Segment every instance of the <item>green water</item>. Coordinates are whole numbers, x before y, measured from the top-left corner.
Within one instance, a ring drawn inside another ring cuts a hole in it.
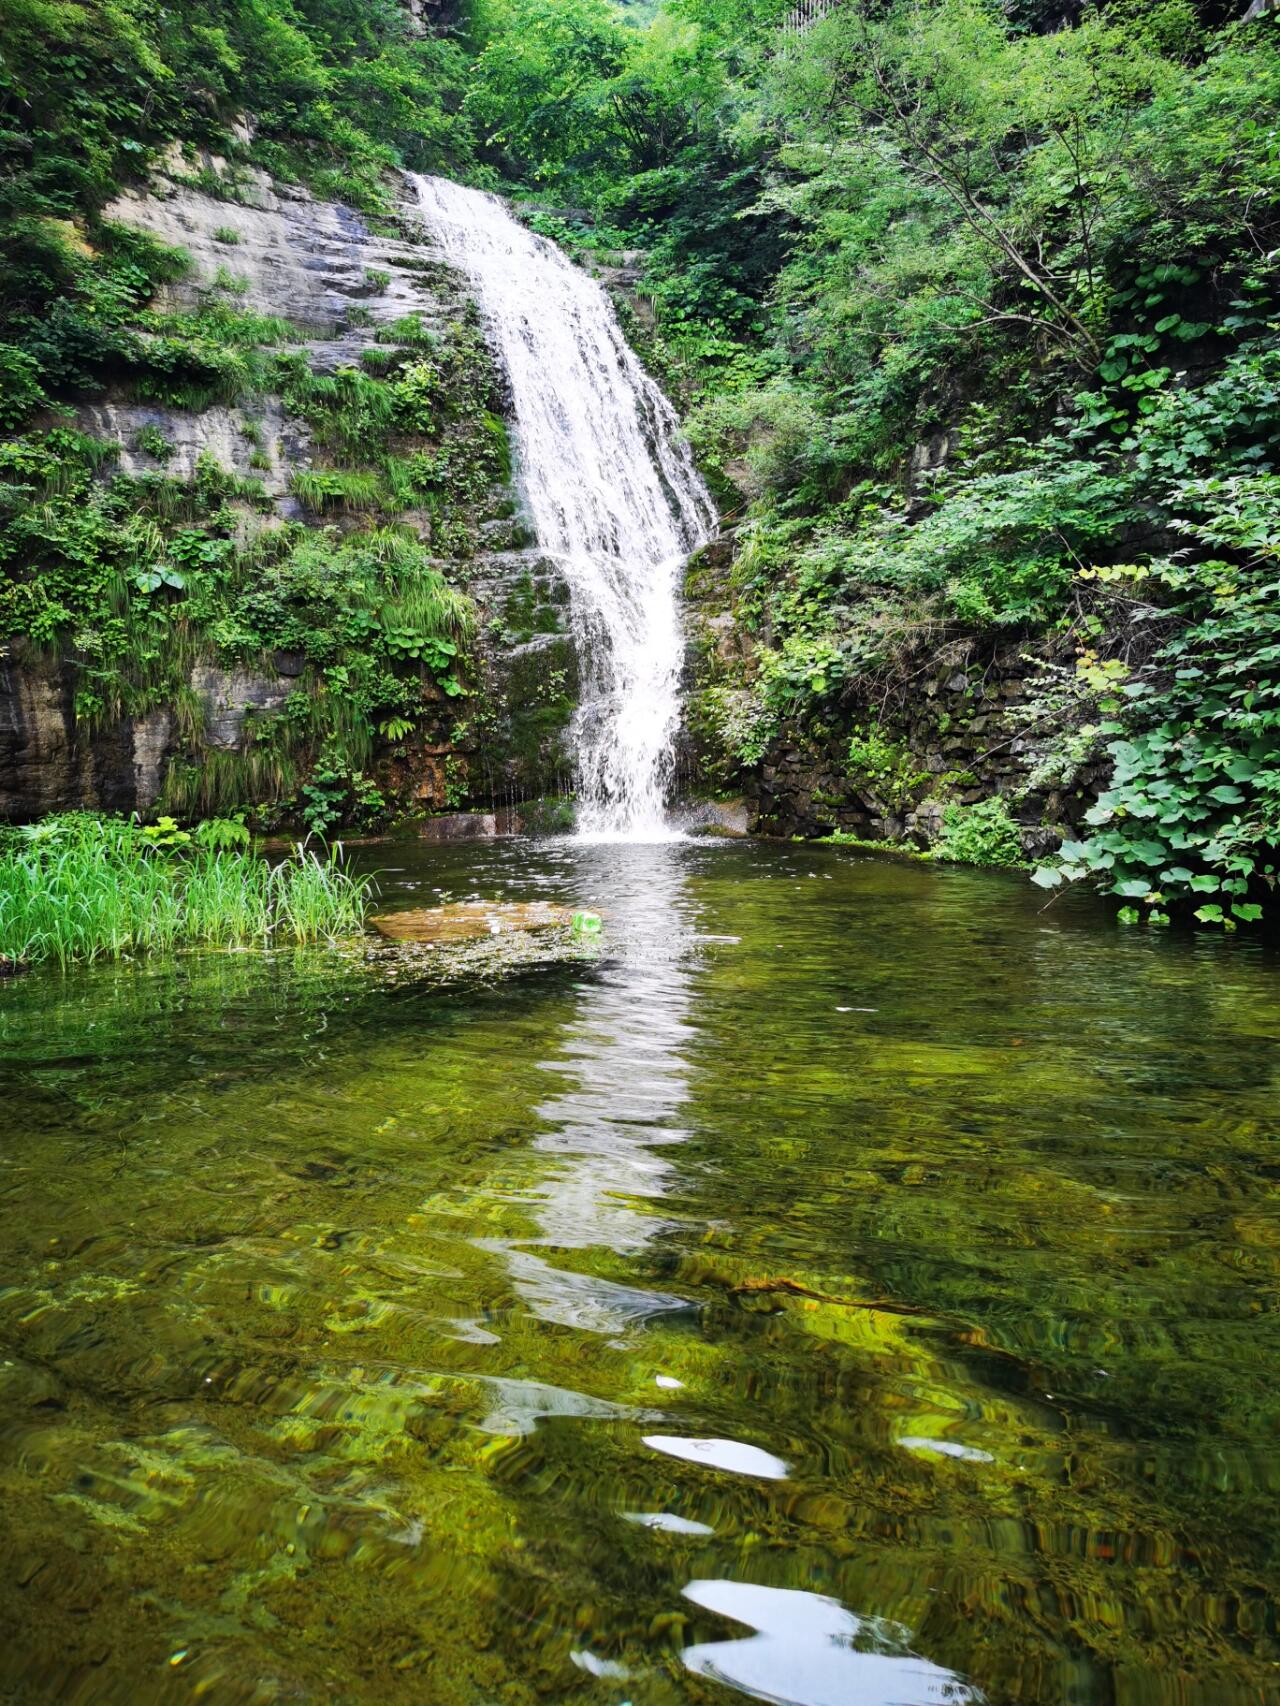
[[[20,1701],[721,1704],[753,1698],[810,1706],[917,1706],[940,1701],[1203,1706],[1280,1700],[1277,1586],[1280,966],[1245,941],[1122,933],[1085,897],[1052,904],[1018,877],[944,870],[819,848],[689,844],[626,848],[511,843],[478,850],[365,849],[394,905],[483,897],[566,899],[606,914],[596,961],[528,968],[509,981],[395,989],[328,957],[205,956],[0,985],[0,1481],[4,1534],[0,1695]]]

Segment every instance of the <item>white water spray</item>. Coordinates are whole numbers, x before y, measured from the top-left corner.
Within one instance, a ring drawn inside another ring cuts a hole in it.
[[[413,176],[425,220],[452,262],[468,277],[507,371],[513,395],[520,479],[539,545],[557,559],[568,581],[581,675],[581,700],[575,719],[579,834],[590,838],[655,839],[668,835],[664,807],[672,777],[683,648],[677,594],[682,564],[714,531],[715,509],[679,433],[675,412],[627,345],[605,290],[547,240],[522,227],[498,198],[447,180]]]

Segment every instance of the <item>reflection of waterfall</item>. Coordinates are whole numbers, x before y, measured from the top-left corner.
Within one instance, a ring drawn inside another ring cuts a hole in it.
[[[538,1242],[570,1250],[600,1247],[619,1253],[635,1252],[668,1223],[659,1215],[631,1205],[628,1199],[661,1200],[672,1168],[661,1148],[685,1139],[680,1113],[688,1092],[691,989],[688,917],[679,848],[637,851],[610,850],[600,886],[609,896],[607,930],[616,953],[588,986],[563,1047],[546,1067],[561,1083],[538,1111],[546,1126],[535,1147],[560,1159],[535,1195]],[[506,1251],[512,1277],[521,1296],[537,1316],[603,1334],[617,1333],[645,1317],[680,1305],[680,1300],[553,1266],[526,1243]]]
[[[712,530],[714,507],[679,436],[674,412],[627,345],[606,291],[548,241],[521,227],[498,198],[441,179],[414,178],[423,212],[446,252],[470,278],[511,381],[521,480],[539,543],[559,560],[569,581],[582,678],[582,703],[575,722],[580,831],[589,836],[660,837],[679,711],[678,689],[683,649],[677,598],[681,564]]]
[[[981,1695],[952,1672],[910,1651],[910,1632],[900,1624],[848,1611],[836,1600],[820,1594],[726,1580],[696,1580],[683,1590],[690,1601],[757,1633],[686,1647],[681,1656],[687,1670],[777,1706],[970,1706],[981,1706]]]

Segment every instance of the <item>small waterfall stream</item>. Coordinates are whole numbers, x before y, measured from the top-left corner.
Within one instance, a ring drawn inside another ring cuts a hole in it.
[[[520,479],[539,545],[558,560],[568,580],[582,678],[580,707],[575,719],[579,834],[590,838],[659,839],[668,834],[664,806],[672,775],[683,646],[678,604],[679,577],[686,558],[714,531],[715,509],[681,438],[675,412],[627,345],[606,291],[548,241],[521,226],[498,198],[444,179],[414,175],[413,180],[426,222],[452,262],[469,278],[509,376],[514,404]]]

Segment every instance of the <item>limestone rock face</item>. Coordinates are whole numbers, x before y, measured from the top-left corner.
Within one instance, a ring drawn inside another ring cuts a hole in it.
[[[304,423],[287,420],[277,399],[267,399],[251,414],[239,408],[216,406],[196,414],[154,405],[123,401],[96,401],[77,408],[77,426],[89,435],[120,445],[115,467],[131,476],[161,473],[179,479],[192,479],[202,453],[214,457],[220,466],[244,478],[259,480],[281,514],[293,517],[301,508],[287,495],[290,469],[309,465],[309,436]],[[139,444],[139,437],[149,429],[159,433],[169,447],[164,461]],[[268,466],[250,462],[255,449],[261,449]]]
[[[104,209],[106,219],[147,231],[190,256],[191,268],[180,281],[163,287],[154,305],[163,311],[194,308],[221,275],[232,280],[237,304],[258,313],[282,318],[315,334],[311,358],[318,371],[354,361],[374,334],[370,326],[344,330],[349,304],[359,301],[368,311],[374,326],[416,311],[438,320],[456,306],[460,287],[437,257],[426,254],[422,243],[374,235],[361,215],[338,204],[318,201],[302,188],[275,184],[265,173],[253,172],[237,181],[235,202],[212,196],[176,178],[160,179],[149,191],[127,191]],[[424,270],[434,278],[434,288],[423,289]]]
[[[75,677],[57,658],[41,657],[19,642],[0,648],[0,820],[23,822],[53,811],[84,807],[124,812],[153,801],[159,789],[160,763],[169,738],[160,718],[126,719],[113,726],[86,732],[78,728],[74,708]]]
[[[281,709],[294,686],[293,680],[285,676],[269,678],[247,670],[229,670],[201,662],[192,671],[191,685],[201,703],[204,714],[204,739],[208,746],[232,751],[242,744],[246,717],[252,711],[272,711]]]

